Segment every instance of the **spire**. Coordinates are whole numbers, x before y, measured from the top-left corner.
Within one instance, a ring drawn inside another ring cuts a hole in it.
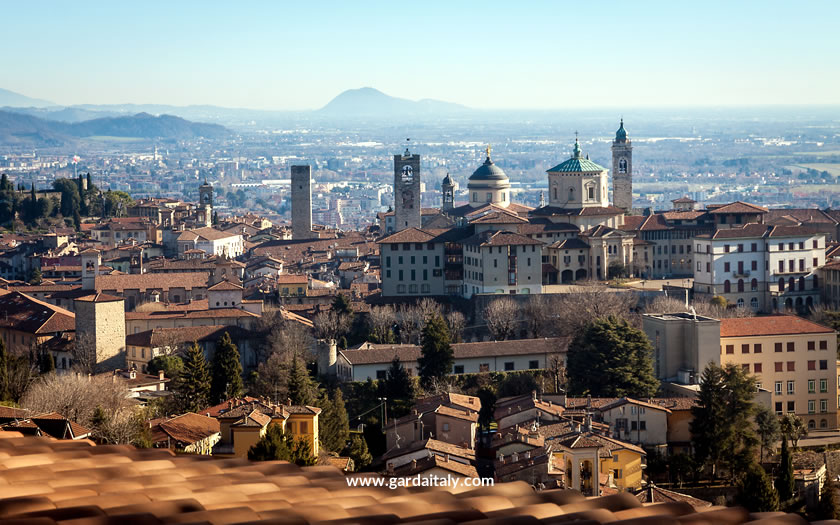
[[[573,158],[579,159],[581,156],[581,150],[578,138],[578,133],[576,130],[575,135],[576,135],[575,142],[573,150]]]
[[[490,162],[492,162],[491,157],[491,153],[492,147],[488,144],[486,147],[485,152],[486,150],[486,160]]]
[[[411,155],[408,147],[410,142],[410,138],[406,138],[406,149],[404,155],[405,157],[409,157]]]

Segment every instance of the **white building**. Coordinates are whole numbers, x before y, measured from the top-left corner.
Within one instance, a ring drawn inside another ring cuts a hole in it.
[[[195,249],[201,250],[209,255],[226,256],[233,258],[240,256],[244,253],[244,241],[242,235],[217,230],[211,227],[204,227],[186,231],[180,234],[177,239],[178,251],[179,255],[183,255],[185,251]]]
[[[718,230],[713,233],[697,236],[694,241],[695,246],[694,291],[699,294],[723,296],[730,303],[757,311],[768,312],[794,308],[802,310],[819,303],[820,285],[816,270],[825,263],[825,236],[805,226],[774,226],[762,224],[747,224],[742,227]]]

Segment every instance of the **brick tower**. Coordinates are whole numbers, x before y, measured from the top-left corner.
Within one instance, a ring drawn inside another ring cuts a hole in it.
[[[631,142],[623,125],[623,119],[621,119],[620,126],[616,133],[615,139],[612,145],[612,152],[613,162],[612,166],[613,184],[613,204],[618,207],[630,212],[632,208],[632,149]]]

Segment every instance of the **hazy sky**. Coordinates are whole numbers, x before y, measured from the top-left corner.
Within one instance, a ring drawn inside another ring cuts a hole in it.
[[[268,109],[319,108],[344,89],[371,86],[398,97],[441,99],[479,108],[545,108],[779,104],[840,104],[840,66],[838,62],[840,1],[597,1],[553,2],[509,1],[320,2],[305,0],[253,2],[165,1],[52,2],[4,0],[0,5],[4,20],[0,58],[0,87],[62,104],[117,103],[207,104]]]

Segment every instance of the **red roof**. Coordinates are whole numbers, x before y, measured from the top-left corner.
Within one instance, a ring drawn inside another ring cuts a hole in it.
[[[819,333],[827,334],[834,333],[833,329],[824,326],[793,315],[774,315],[761,317],[741,318],[729,318],[721,319],[720,328],[720,337],[737,337],[804,334]]]

